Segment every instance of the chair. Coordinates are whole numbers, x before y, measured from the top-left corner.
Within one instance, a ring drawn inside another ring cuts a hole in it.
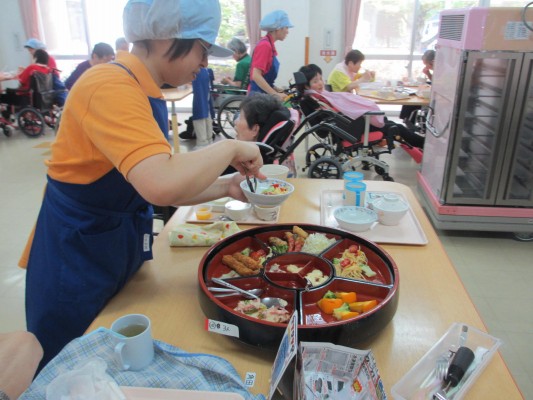
[[[258,141],[267,145],[272,149],[261,147],[261,151],[264,163],[269,164],[276,163],[280,159],[285,160],[281,163],[285,165],[290,169],[289,177],[296,177],[297,171],[294,154],[289,154],[289,149],[293,142],[292,134],[295,128],[299,123],[299,113],[293,109],[283,109],[274,111],[269,118],[261,128],[258,135]]]
[[[370,117],[377,115],[384,115],[383,111],[369,111],[355,120],[341,114],[322,95],[314,94],[310,96],[304,96],[301,102],[301,110],[306,114],[317,109],[323,109],[339,114],[334,123],[337,127],[353,136],[354,140],[339,139],[337,135],[333,134],[331,140],[333,144],[334,153],[328,158],[335,157],[330,161],[321,150],[328,149],[322,143],[312,146],[308,152],[309,175],[318,175],[316,177],[330,170],[333,163],[335,168],[340,163],[344,172],[359,163],[363,164],[363,169],[367,170],[373,165],[375,170],[386,181],[394,180],[388,175],[389,167],[387,163],[379,159],[380,155],[384,153],[390,154],[394,144],[389,143],[386,150],[375,150],[374,147],[382,142],[386,135],[381,131],[370,131]]]
[[[17,119],[18,125],[24,134],[32,138],[40,136],[44,132],[45,124],[52,128],[56,127],[60,109],[55,107],[54,102],[58,92],[54,90],[53,76],[52,73],[42,73],[35,70],[31,76],[29,93],[30,105],[23,108],[18,112]]]

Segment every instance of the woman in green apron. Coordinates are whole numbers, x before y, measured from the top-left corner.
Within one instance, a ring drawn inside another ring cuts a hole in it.
[[[44,350],[43,366],[71,340],[82,335],[103,307],[126,283],[145,261],[152,258],[152,205],[179,205],[199,203],[226,196],[244,200],[239,184],[242,180],[243,164],[251,174],[263,177],[259,172],[262,162],[258,147],[250,142],[223,141],[194,152],[175,155],[165,137],[168,129],[167,107],[160,89],[164,83],[176,87],[192,81],[198,71],[208,66],[207,55],[230,56],[231,52],[214,44],[220,23],[220,7],[217,0],[130,0],[125,7],[123,19],[126,39],[133,44],[132,53],[120,52],[115,62],[95,66],[82,75],[69,94],[48,166],[46,191],[27,258],[26,313],[28,330],[36,335]],[[220,174],[230,164],[241,173],[220,178]]]

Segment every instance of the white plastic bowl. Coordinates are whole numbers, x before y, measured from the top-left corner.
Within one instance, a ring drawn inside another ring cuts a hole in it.
[[[265,180],[257,180],[257,187],[255,193],[251,192],[245,179],[241,182],[240,186],[249,203],[256,205],[267,206],[277,206],[282,204],[291,195],[294,190],[294,186],[287,182],[277,179],[269,178]],[[267,190],[272,184],[276,184],[287,189],[285,193],[276,195],[272,194],[263,194],[263,192]]]
[[[260,170],[267,178],[281,179],[282,180],[287,179],[289,173],[289,169],[288,167],[284,165],[274,164],[267,164],[262,166]]]
[[[364,207],[350,206],[338,207],[334,212],[334,216],[341,228],[354,232],[362,232],[370,229],[371,227],[378,219],[376,212]]]
[[[233,220],[236,221],[240,221],[246,219],[249,214],[251,209],[251,205],[249,203],[245,203],[238,200],[231,200],[225,204],[225,214]]]
[[[398,225],[409,209],[409,205],[397,195],[392,193],[390,194],[386,194],[381,198],[377,199],[372,202],[372,209],[377,213],[380,224],[391,226],[394,225]]]

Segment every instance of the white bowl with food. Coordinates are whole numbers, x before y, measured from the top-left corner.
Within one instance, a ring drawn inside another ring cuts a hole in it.
[[[341,228],[353,232],[363,232],[369,230],[378,219],[376,212],[365,207],[351,206],[338,207],[334,212],[334,217]]]
[[[279,206],[286,200],[287,200],[294,190],[294,186],[291,184],[282,180],[271,178],[263,180],[257,180],[257,185],[254,192],[251,191],[246,180],[241,181],[240,186],[249,203],[262,206]],[[251,178],[253,184],[253,179]]]
[[[289,170],[288,166],[277,164],[265,164],[260,169],[261,173],[262,173],[268,178],[280,179],[283,180],[288,178]]]
[[[409,209],[409,204],[404,201],[399,195],[392,193],[386,194],[382,197],[373,201],[372,204],[372,208],[376,213],[381,224],[391,226],[398,225],[403,217],[405,216]]]

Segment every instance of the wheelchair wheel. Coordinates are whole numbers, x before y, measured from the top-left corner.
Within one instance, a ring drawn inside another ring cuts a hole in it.
[[[226,138],[231,139],[235,139],[236,135],[235,127],[235,121],[238,115],[240,104],[246,96],[242,95],[236,95],[227,98],[220,106],[218,110],[217,120],[218,126],[221,132]]]
[[[319,143],[314,145],[307,151],[305,159],[305,164],[307,168],[315,161],[323,157],[327,157],[330,158],[334,156],[334,152],[330,145],[328,145],[321,143]]]
[[[315,179],[340,179],[343,174],[343,170],[342,166],[340,162],[333,158],[326,157],[322,157],[314,161],[309,168],[308,177]]]
[[[44,133],[45,127],[45,122],[43,116],[35,109],[30,107],[26,107],[21,110],[18,114],[17,119],[18,125],[22,132],[29,137],[34,138],[39,136]]]

